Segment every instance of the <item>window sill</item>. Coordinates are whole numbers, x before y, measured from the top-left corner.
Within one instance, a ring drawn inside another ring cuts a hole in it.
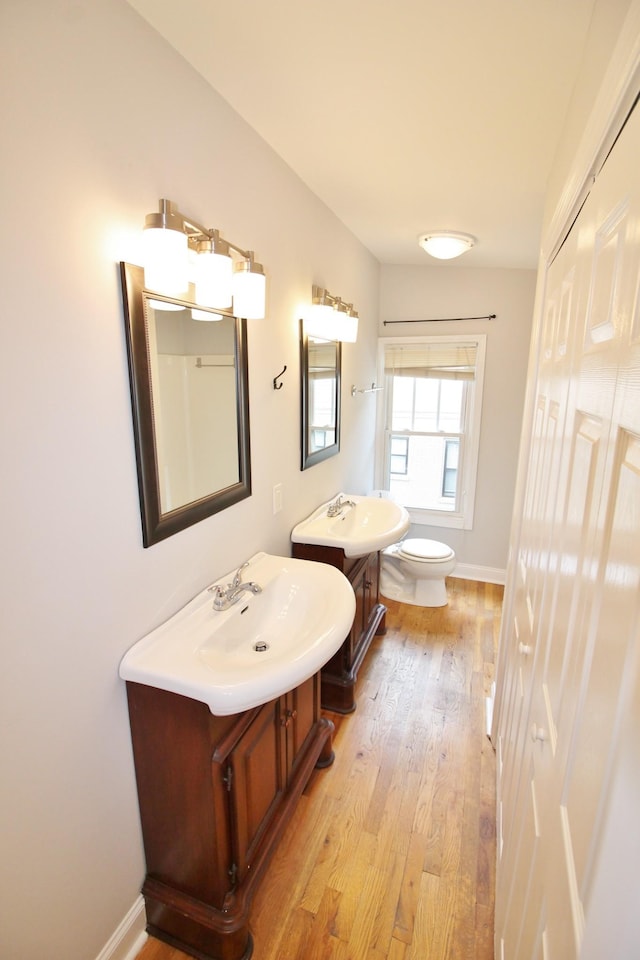
[[[470,529],[471,525],[465,522],[465,518],[459,514],[431,511],[423,509],[407,507],[411,522],[417,525],[433,526],[445,528]]]

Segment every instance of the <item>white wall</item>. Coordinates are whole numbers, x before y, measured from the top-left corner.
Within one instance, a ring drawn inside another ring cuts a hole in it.
[[[93,960],[136,899],[144,873],[124,689],[116,671],[123,652],[206,585],[260,549],[288,554],[290,529],[322,500],[342,489],[365,493],[373,479],[373,407],[351,399],[349,387],[375,379],[379,265],[245,124],[123,0],[103,0],[82,4],[69,0],[4,0],[0,13],[2,148],[2,373],[2,552],[1,779],[0,954],[8,960]],[[218,228],[231,240],[254,250],[269,274],[268,318],[249,326],[250,403],[254,494],[249,499],[147,550],[142,547],[121,299],[117,260],[139,261],[139,239],[145,214],[156,210],[159,197],[174,199],[184,212]],[[308,301],[314,281],[356,303],[361,319],[358,344],[344,346],[343,452],[303,474],[299,472],[298,304]],[[272,516],[272,486],[283,483],[284,510]],[[285,363],[284,388],[275,393],[271,381]]]
[[[632,4],[631,0],[594,0],[590,26],[580,68],[547,185],[542,233],[543,238],[547,236],[552,218],[564,193],[571,185],[572,176],[576,177],[575,182],[579,183],[579,175],[574,168],[576,155],[584,139],[586,130],[605,72],[609,68],[612,52],[622,30],[625,18]]]
[[[414,266],[382,265],[380,280],[380,337],[487,333],[487,343],[481,432],[474,522],[472,531],[412,524],[410,535],[443,540],[455,550],[459,564],[503,571],[506,566],[523,406],[536,278],[535,271],[503,269],[466,268],[458,265]],[[496,320],[437,323],[405,323],[384,325],[386,321],[485,316],[496,313]]]

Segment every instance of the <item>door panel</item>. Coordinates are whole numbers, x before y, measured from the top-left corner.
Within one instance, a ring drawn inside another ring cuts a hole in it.
[[[622,778],[640,809],[640,777],[631,778],[623,771],[640,767],[640,750],[627,735],[630,719],[640,729],[637,691],[640,650],[640,277],[640,108],[627,123],[546,278],[538,367],[530,388],[536,395],[519,538],[510,552],[518,561],[501,644],[508,646],[501,661],[503,698],[498,726],[503,763],[501,789],[503,840],[496,885],[496,940],[503,945],[505,960],[579,960],[585,949],[585,930],[603,910],[602,873],[607,861],[607,844],[637,826],[611,821]],[[636,867],[630,853],[620,865],[629,875],[628,891],[615,908],[629,910],[640,932],[636,896]]]
[[[611,757],[610,745],[615,742],[616,730],[620,723],[620,695],[625,687],[625,674],[633,664],[640,612],[640,581],[637,564],[633,562],[640,536],[640,439],[620,430],[607,512],[601,579],[598,589],[599,608],[592,624],[593,640],[593,660],[587,683],[581,714],[575,725],[575,743],[567,766],[563,795],[574,858],[577,884],[582,898],[588,881],[588,867],[599,818],[599,807],[609,788]]]

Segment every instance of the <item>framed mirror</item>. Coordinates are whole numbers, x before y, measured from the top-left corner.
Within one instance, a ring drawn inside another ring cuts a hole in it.
[[[341,345],[340,341],[326,340],[306,334],[303,319],[300,323],[301,375],[301,470],[306,469],[321,461],[337,454],[340,449]]]
[[[122,262],[121,271],[139,491],[144,544],[145,548],[251,495],[246,322],[229,313],[196,306],[194,299],[171,299],[145,290],[143,268]]]

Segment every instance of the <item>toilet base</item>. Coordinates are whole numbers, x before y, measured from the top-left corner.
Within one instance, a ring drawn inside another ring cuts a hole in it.
[[[383,568],[381,573],[380,586],[380,592],[383,596],[396,601],[425,607],[440,607],[448,604],[448,600],[444,578],[440,578],[416,580],[405,580],[399,582],[389,576]]]

